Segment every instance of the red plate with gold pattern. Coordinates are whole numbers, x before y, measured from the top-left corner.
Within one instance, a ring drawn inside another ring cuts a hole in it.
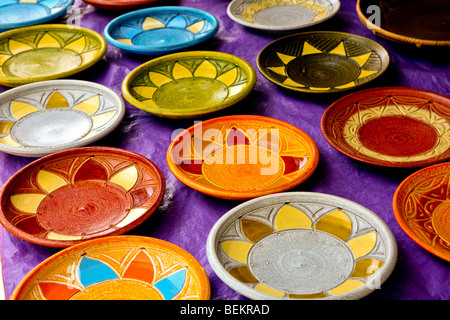
[[[26,166],[11,177],[2,188],[0,195],[0,222],[9,232],[22,239],[38,244],[53,247],[67,247],[83,241],[103,236],[122,234],[132,229],[149,217],[157,208],[161,202],[165,191],[165,180],[159,168],[150,160],[136,153],[116,148],[102,147],[87,147],[59,152],[39,159]]]
[[[28,273],[15,289],[11,296],[11,300],[205,300],[210,298],[210,284],[205,271],[198,261],[189,253],[183,249],[171,243],[153,238],[137,236],[115,236],[91,240],[65,249],[48,258]]]
[[[437,93],[413,88],[393,87],[385,87],[365,90],[348,95],[335,102],[327,109],[322,118],[321,127],[324,137],[335,149],[348,156],[360,161],[376,165],[390,167],[422,167],[446,160],[450,158],[450,99]]]
[[[297,186],[311,176],[318,164],[319,154],[316,144],[306,133],[294,126],[282,121],[260,116],[226,116],[198,123],[178,135],[172,142],[167,153],[167,161],[170,170],[181,182],[194,189],[212,196],[228,199],[247,199],[287,190]]]
[[[397,221],[405,233],[414,241],[423,248],[443,259],[450,261],[450,202],[449,198],[450,180],[450,163],[444,163],[431,166],[418,171],[408,177],[400,184],[395,193],[393,201],[393,208]]]

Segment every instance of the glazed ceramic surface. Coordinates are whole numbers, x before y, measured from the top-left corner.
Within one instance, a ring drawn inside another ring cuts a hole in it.
[[[450,46],[450,8],[448,0],[418,0],[414,1],[402,0],[358,0],[357,7],[357,11],[360,21],[375,34],[393,41],[421,46]],[[379,15],[379,20],[373,18],[375,14]]]
[[[150,55],[165,54],[181,50],[196,45],[213,37],[218,30],[219,24],[216,18],[204,11],[191,8],[175,6],[170,7],[159,7],[144,9],[125,14],[113,20],[106,26],[104,34],[107,41],[118,48],[140,54],[146,54]]]
[[[114,10],[132,10],[140,8],[146,6],[156,4],[161,0],[83,0],[83,1],[101,9]]]
[[[64,150],[90,144],[104,137],[116,128],[124,117],[125,111],[125,106],[121,97],[112,90],[104,86],[90,82],[75,80],[51,80],[26,85],[8,90],[0,95],[0,151],[21,156],[37,157]]]
[[[46,80],[51,80],[70,76],[91,66],[100,60],[106,51],[106,42],[100,34],[86,28],[56,24],[54,25],[41,25],[11,30],[0,34],[0,85],[13,87],[28,83]]]
[[[419,245],[433,254],[450,262],[450,203],[448,193],[450,182],[450,163],[444,163],[430,166],[416,172],[405,179],[396,190],[393,201],[393,207],[396,218],[400,226],[407,235]]]
[[[357,160],[376,165],[391,167],[420,167],[446,160],[450,157],[450,99],[440,94],[413,88],[392,87],[369,89],[351,94],[340,99],[331,105],[323,115],[321,125],[323,134],[327,141],[336,149],[342,153]]]
[[[33,243],[53,247],[66,247],[87,240],[108,235],[123,234],[144,221],[156,210],[162,200],[165,189],[164,177],[157,166],[148,159],[138,154],[121,149],[105,147],[86,147],[59,152],[36,160],[17,172],[5,183],[0,194],[1,206],[0,222],[11,233],[18,237]]]
[[[397,258],[397,247],[395,239],[387,225],[374,213],[358,204],[339,197],[317,193],[284,193],[262,197],[243,203],[222,216],[212,228],[207,241],[207,257],[214,271],[228,286],[247,297],[255,300],[270,299],[310,299],[314,300],[351,299],[359,299],[378,289],[389,276],[394,268]]]
[[[319,153],[315,142],[302,130],[285,122],[261,116],[228,116],[208,120],[195,125],[181,133],[172,142],[168,150],[167,157],[168,166],[172,173],[183,183],[196,190],[215,197],[230,199],[246,199],[287,190],[297,186],[311,176],[318,164]]]
[[[311,93],[323,93],[338,92],[356,88],[365,84],[382,75],[389,65],[390,58],[386,50],[377,43],[369,39],[356,35],[338,32],[322,32],[305,32],[284,37],[269,44],[261,51],[257,59],[257,66],[262,75],[272,82],[284,88],[296,91]]]
[[[92,240],[63,250],[53,255],[33,269],[19,284],[11,296],[11,300],[205,300],[210,298],[210,284],[204,269],[192,255],[183,249],[171,243],[159,239],[137,236],[115,236]]]
[[[252,91],[256,82],[256,74],[254,69],[248,62],[233,55],[219,52],[201,51],[192,51],[173,54],[154,59],[134,69],[123,81],[122,92],[125,99],[138,108],[161,117],[178,118],[191,118],[223,109],[240,101]]]
[[[68,8],[73,4],[74,0],[2,0],[0,4],[0,31],[44,23],[53,20],[62,16],[66,13]]]
[[[258,29],[272,31],[290,31],[308,27],[322,22],[331,18],[339,11],[340,5],[340,0],[263,0],[259,1],[249,0],[233,0],[229,5],[227,11],[229,17],[236,22],[248,27]]]

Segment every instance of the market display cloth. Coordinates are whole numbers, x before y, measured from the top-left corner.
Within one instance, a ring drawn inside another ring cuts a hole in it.
[[[172,242],[191,253],[205,268],[211,282],[211,299],[232,300],[246,299],[226,285],[217,277],[208,263],[205,247],[207,236],[214,223],[226,212],[242,202],[217,199],[189,188],[177,180],[169,170],[166,161],[166,151],[171,141],[172,133],[177,129],[190,127],[197,121],[225,115],[260,115],[282,120],[300,128],[313,138],[320,150],[320,162],[316,171],[307,181],[290,191],[302,191],[326,193],[349,199],[362,205],[378,214],[392,230],[398,245],[398,260],[392,276],[376,291],[363,299],[379,300],[420,299],[450,299],[450,264],[418,246],[401,230],[394,216],[392,205],[393,194],[404,178],[419,169],[394,169],[368,165],[349,158],[332,148],[323,137],[320,127],[322,114],[331,103],[351,92],[372,87],[393,86],[413,87],[432,91],[449,96],[450,90],[449,48],[421,48],[395,43],[373,35],[359,20],[356,13],[356,0],[343,0],[339,13],[332,19],[306,30],[340,31],[361,35],[377,41],[390,52],[391,64],[387,72],[379,79],[362,88],[338,94],[306,94],[287,91],[268,81],[257,70],[257,82],[254,91],[244,100],[232,107],[206,117],[187,120],[173,120],[159,118],[136,108],[126,102],[126,115],[120,126],[111,134],[94,145],[117,147],[136,152],[150,159],[160,167],[166,179],[167,191],[160,207],[147,221],[127,234],[149,236]],[[197,8],[211,13],[219,20],[220,28],[214,38],[190,50],[210,50],[233,54],[250,62],[256,68],[256,58],[262,48],[283,35],[258,31],[244,27],[231,20],[225,13],[230,0],[182,0],[174,5]],[[12,235],[2,227],[0,241],[6,299],[10,296],[15,287],[26,274],[39,263],[60,250],[31,244]],[[107,52],[102,60],[93,67],[70,78],[100,83],[120,93],[122,81],[128,73],[152,57],[133,55],[109,45]],[[103,34],[104,27],[112,20],[123,13],[101,11],[81,1],[76,0],[75,5],[81,10],[80,25]],[[0,185],[4,184],[10,176],[35,159],[19,157],[1,153]],[[66,17],[55,22],[65,24]],[[0,92],[8,91],[8,87],[0,87]],[[159,5],[174,4],[164,0]]]

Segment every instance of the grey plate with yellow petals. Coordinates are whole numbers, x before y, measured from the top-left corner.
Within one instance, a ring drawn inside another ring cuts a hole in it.
[[[257,66],[262,75],[275,84],[290,90],[311,93],[334,93],[353,89],[361,86],[381,76],[387,68],[390,62],[390,58],[386,49],[379,44],[367,38],[348,33],[323,31],[305,32],[287,36],[274,41],[261,50],[257,59]]]
[[[231,288],[250,299],[258,300],[281,299],[333,300],[354,300],[362,298],[380,287],[391,274],[397,261],[397,245],[391,230],[375,213],[360,205],[347,199],[320,193],[298,192],[288,192],[256,198],[240,205],[231,210],[219,219],[210,231],[207,242],[207,257],[216,275]]]
[[[116,128],[123,119],[125,112],[125,106],[121,97],[114,91],[102,85],[86,81],[76,80],[50,80],[25,85],[8,90],[0,95],[0,150],[14,155],[32,157],[39,157],[55,152],[91,144],[104,137]]]

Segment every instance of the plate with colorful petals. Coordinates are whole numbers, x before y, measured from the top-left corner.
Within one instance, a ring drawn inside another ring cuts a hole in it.
[[[302,130],[288,123],[267,117],[238,115],[221,117],[201,122],[180,133],[172,142],[167,153],[167,161],[170,171],[184,184],[196,190],[214,197],[237,200],[246,199],[283,191],[296,187],[310,177],[317,167],[319,158],[319,151],[314,141]]]
[[[153,59],[139,66],[126,76],[122,85],[122,92],[125,99],[133,106],[157,116],[168,118],[191,118],[207,114],[227,108],[239,102],[249,95],[254,88],[256,81],[256,73],[251,64],[237,56],[220,52],[204,51],[192,51],[172,54]]]
[[[262,75],[270,81],[281,87],[295,91],[309,93],[334,93],[353,89],[362,86],[379,77],[386,71],[390,62],[390,58],[386,49],[379,44],[367,38],[347,33],[327,31],[318,31],[314,32],[304,32],[283,37],[274,41],[261,50],[257,58],[257,66]]]
[[[112,20],[105,28],[104,34],[107,41],[118,48],[138,54],[154,55],[171,53],[197,45],[213,37],[217,32],[219,28],[218,20],[212,15],[204,11],[192,8],[177,6],[160,6],[158,7],[143,9],[127,13]]]
[[[89,145],[111,133],[121,122],[125,113],[125,104],[121,97],[114,91],[102,85],[86,81],[76,80],[49,80],[36,83],[27,84],[7,91],[0,95],[0,150],[10,154],[29,157],[38,157],[64,150]]]
[[[58,24],[51,24],[26,27],[7,31],[0,34],[0,85],[12,87],[34,82],[64,78],[75,74],[92,66],[100,60],[106,52],[107,45],[105,39],[95,31],[81,27]]]
[[[0,4],[0,31],[4,31],[17,28],[40,24],[56,19],[66,14],[67,10],[74,2],[74,0],[2,0]]]
[[[155,5],[162,0],[83,0],[83,1],[96,7],[101,9],[122,11],[123,10],[135,10],[146,6]]]
[[[49,257],[29,272],[17,286],[11,296],[10,300],[206,300],[210,298],[210,284],[206,272],[199,262],[188,252],[182,248],[166,241],[154,238],[139,236],[112,236],[99,239],[90,240],[63,250]]]
[[[28,164],[12,176],[4,185],[0,193],[0,223],[12,234],[29,242],[50,247],[67,247],[91,239],[112,235],[119,235],[127,232],[143,222],[160,206],[165,190],[165,180],[159,168],[150,160],[139,154],[122,149],[106,147],[83,147],[59,152],[43,157]]]
[[[390,229],[378,215],[359,204],[346,199],[326,194],[305,192],[289,192],[266,196],[248,201],[232,209],[219,219],[211,230],[207,240],[207,257],[216,275],[231,288],[243,295],[254,300],[355,300],[366,296],[381,286],[388,278],[394,269],[397,259],[397,246],[396,241]]]

